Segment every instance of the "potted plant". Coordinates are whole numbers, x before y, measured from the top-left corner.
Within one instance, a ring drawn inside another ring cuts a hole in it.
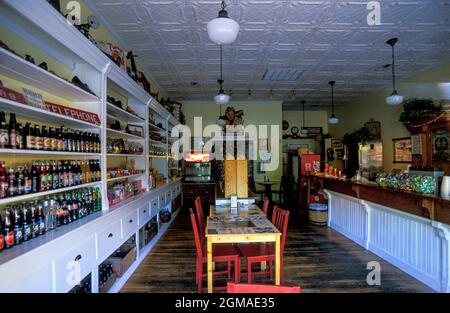
[[[426,123],[431,120],[443,113],[442,105],[436,105],[432,99],[425,99],[413,98],[406,101],[403,106],[404,110],[401,114],[399,120],[406,128],[410,129],[410,127],[421,124]]]

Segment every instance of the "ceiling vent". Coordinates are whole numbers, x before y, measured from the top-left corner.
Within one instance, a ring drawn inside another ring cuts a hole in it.
[[[293,81],[298,80],[304,71],[299,69],[283,68],[268,68],[265,72],[262,78],[262,80],[271,81]]]

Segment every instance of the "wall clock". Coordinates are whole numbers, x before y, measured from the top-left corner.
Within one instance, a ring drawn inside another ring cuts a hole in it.
[[[293,136],[297,136],[299,132],[299,128],[295,126],[294,125],[291,129],[291,132]]]

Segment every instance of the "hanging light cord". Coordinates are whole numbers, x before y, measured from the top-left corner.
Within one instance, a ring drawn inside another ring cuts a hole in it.
[[[302,119],[302,126],[305,127],[305,101],[302,101],[302,116],[303,114]]]
[[[222,49],[222,45],[220,45],[220,75],[221,85],[223,82],[223,64],[222,57],[223,59]]]
[[[393,84],[393,88],[394,92],[396,92],[396,88],[395,71],[395,61],[394,48],[394,44],[391,45],[392,49],[392,72]]]
[[[226,6],[225,1],[222,1],[221,6],[223,11],[224,9],[225,11]]]
[[[330,83],[331,87],[332,101],[332,115],[334,115],[334,87],[333,89],[334,83]]]

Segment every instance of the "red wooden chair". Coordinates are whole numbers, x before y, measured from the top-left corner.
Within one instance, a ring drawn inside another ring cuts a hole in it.
[[[231,262],[234,262],[234,269],[235,275],[234,279],[235,283],[238,283],[240,278],[240,266],[239,251],[236,250],[233,245],[227,244],[219,244],[213,245],[213,257],[212,261],[216,263],[219,262],[227,262],[227,271],[214,271],[212,275],[227,274],[228,278],[232,277],[231,276]],[[196,277],[197,289],[199,293],[207,289],[202,287],[203,279],[203,264],[207,263],[206,250],[206,246],[203,241],[200,237],[197,224],[195,215],[193,212],[192,208],[188,209],[190,210],[191,221],[193,229],[196,247],[197,254],[196,259]]]
[[[273,225],[277,226],[277,221],[279,221],[280,217],[281,217],[281,213],[280,212],[281,208],[275,205],[273,208],[272,216],[272,220],[271,221]],[[278,229],[279,230],[280,230],[279,226]]]
[[[252,279],[252,275],[261,274],[269,274],[272,279],[272,273],[273,263],[275,260],[275,245],[272,243],[263,243],[261,244],[239,245],[239,249],[242,256],[246,258],[247,262],[247,273],[248,283],[251,283]],[[274,207],[274,212],[276,212],[273,216],[274,225],[279,229],[282,234],[281,236],[280,249],[280,258],[281,280],[282,285],[284,282],[284,273],[283,269],[284,257],[284,249],[287,233],[289,217],[289,211],[276,207]],[[267,271],[252,272],[252,264],[265,261],[269,262],[269,270]]]
[[[206,222],[206,221],[204,217],[203,212],[201,200],[202,199],[198,196],[194,201],[196,210],[197,222],[199,226],[200,230],[200,237],[202,238],[202,242],[205,234]]]
[[[268,197],[264,197],[263,207],[262,209],[266,216],[268,215],[269,204],[270,202]]]
[[[294,286],[290,287],[286,286],[268,285],[256,284],[237,284],[228,282],[227,285],[227,293],[301,293],[301,286]]]

